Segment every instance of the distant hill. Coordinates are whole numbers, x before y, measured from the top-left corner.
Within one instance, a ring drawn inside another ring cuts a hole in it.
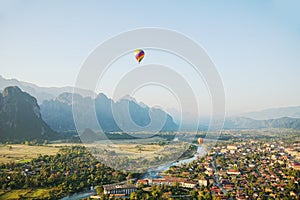
[[[5,88],[0,96],[0,141],[18,141],[31,140],[38,139],[36,140],[52,139],[56,137],[56,133],[50,129],[48,125],[43,121],[40,113],[40,109],[35,98],[28,94],[20,90],[20,88],[13,86]]]
[[[199,117],[195,114],[189,112],[185,112],[181,113],[181,112],[174,108],[169,108],[165,110],[167,111],[166,112],[171,115],[176,123],[181,125],[180,129],[183,131],[195,131],[197,128],[197,124],[198,126],[198,130],[207,130],[211,119],[210,120],[210,116],[206,115],[202,115],[198,118]],[[199,126],[198,124],[199,122]]]
[[[150,112],[154,116],[154,120],[162,121],[166,118],[162,131],[174,131],[178,129],[178,125],[173,120],[171,116],[160,109],[152,108],[145,105],[141,105],[134,100],[126,98],[116,102],[109,98],[103,94],[99,94],[95,99],[88,97],[83,97],[79,94],[75,94],[72,102],[72,93],[63,93],[53,100],[46,100],[41,105],[41,114],[46,123],[55,130],[60,131],[64,131],[75,130],[75,127],[72,110],[72,103],[79,109],[79,113],[86,111],[84,110],[93,109],[87,106],[94,104],[98,121],[102,129],[106,132],[114,132],[121,131],[124,129],[132,131],[138,131],[145,130],[150,131],[158,127],[152,127],[146,128],[151,121],[149,114]],[[81,122],[88,128],[94,130],[98,128],[90,122],[91,116],[86,116],[81,118]],[[140,130],[132,126],[125,114],[128,105],[130,116],[134,123],[142,127]],[[116,122],[116,118],[122,127],[119,127]],[[115,110],[114,117],[112,107],[114,107]]]
[[[271,128],[283,128],[300,129],[300,119],[296,118],[293,118],[285,117],[277,119],[261,120],[257,120],[249,118],[243,117],[233,117],[235,118],[230,118],[225,120],[224,128],[227,129],[252,129]]]
[[[296,118],[300,118],[300,106],[290,106],[292,107],[287,107],[275,108],[267,109],[255,112],[250,112],[239,114],[238,116],[250,118],[258,120],[276,119],[284,117]]]
[[[87,90],[79,90],[79,94],[75,95],[72,102],[72,87],[40,87],[31,83],[24,82],[13,79],[6,79],[0,76],[0,91],[7,92],[6,87],[21,91],[22,94],[29,93],[26,95],[36,98],[35,102],[40,104],[42,117],[51,128],[58,131],[63,131],[76,130],[73,118],[72,107],[72,103],[79,105],[79,109],[93,109],[86,106],[95,103],[97,117],[100,124],[104,131],[111,132],[119,131],[122,129],[117,124],[112,114],[111,103],[117,112],[116,116],[123,127],[133,131],[139,131],[130,126],[126,117],[124,117],[125,108],[129,105],[129,110],[133,121],[138,125],[144,127],[148,125],[150,121],[149,112],[155,116],[155,120],[159,120],[166,116],[166,123],[161,131],[172,131],[177,130],[180,123],[180,113],[174,109],[167,109],[167,112],[157,108],[151,108],[144,104],[136,102],[133,98],[128,96],[116,102],[100,93],[95,99],[90,98],[95,94]],[[300,106],[292,106],[294,107],[273,108],[255,112],[242,113],[234,117],[227,118],[224,127],[228,129],[241,128],[290,128],[299,129],[300,110]],[[191,114],[185,113],[188,119],[181,123],[181,130],[189,130],[197,124],[196,117]],[[7,128],[10,123],[5,121],[4,109],[1,114],[0,119],[1,126],[0,131]],[[207,129],[209,122],[209,118],[201,118],[199,129],[203,130]],[[90,116],[83,116],[82,122],[92,129],[96,127],[89,122]],[[0,102],[4,101],[5,97],[0,95]],[[18,113],[18,119],[24,121]],[[13,106],[9,112],[13,113]],[[16,87],[7,87],[9,86],[18,86]]]
[[[0,74],[0,91],[4,90],[4,88],[11,86],[16,86],[20,88],[21,90],[26,92],[37,99],[38,103],[40,104],[45,100],[50,100],[55,98],[59,95],[66,92],[70,92],[70,94],[73,90],[73,87],[68,87],[70,86],[64,87],[41,87],[31,83],[15,80],[17,79],[7,79],[3,78]],[[92,92],[87,90],[81,89],[76,90],[79,91],[82,96],[92,96],[95,94]]]
[[[85,143],[92,143],[96,141],[104,140],[108,139],[115,140],[134,139],[138,139],[138,137],[134,137],[128,134],[124,133],[100,133],[95,132],[92,130],[87,128],[87,129],[84,130],[80,136],[80,140]]]

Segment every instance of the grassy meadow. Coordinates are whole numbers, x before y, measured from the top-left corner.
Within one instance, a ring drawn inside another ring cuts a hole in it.
[[[47,199],[51,197],[51,192],[57,192],[56,189],[57,188],[50,188],[48,189],[16,189],[8,191],[6,190],[0,190],[0,200],[3,199],[8,200],[27,199]]]
[[[31,146],[23,144],[11,144],[5,145],[7,144],[3,144],[1,145],[0,146],[0,163],[17,162],[25,163],[30,161],[32,159],[38,157],[39,154],[44,155],[55,155],[61,147],[57,146]]]

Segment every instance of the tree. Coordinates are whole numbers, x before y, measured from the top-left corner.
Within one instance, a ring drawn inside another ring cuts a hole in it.
[[[210,192],[207,192],[204,196],[204,198],[205,200],[209,200],[212,199],[212,196]]]
[[[195,190],[191,190],[190,192],[191,198],[196,199],[197,197],[197,191]]]
[[[101,184],[100,186],[96,187],[96,193],[99,194],[103,194],[103,188]]]
[[[154,198],[155,199],[160,199],[161,194],[161,190],[160,192],[159,188],[155,187],[152,191],[151,194]]]
[[[137,193],[136,192],[132,192],[130,195],[130,200],[137,200],[138,198],[137,197]]]

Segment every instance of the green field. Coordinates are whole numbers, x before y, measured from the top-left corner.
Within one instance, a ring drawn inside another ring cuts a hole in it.
[[[15,162],[19,162],[23,163],[28,162],[32,159],[38,157],[39,154],[44,155],[55,155],[61,147],[57,146],[32,146],[21,144],[10,144],[8,145],[0,145],[0,163]]]
[[[52,189],[17,189],[9,191],[5,190],[0,190],[0,200],[4,199],[7,200],[23,199],[45,199],[50,197],[51,192],[56,189],[50,188]]]

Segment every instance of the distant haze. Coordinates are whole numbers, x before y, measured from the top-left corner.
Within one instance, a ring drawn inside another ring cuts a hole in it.
[[[225,1],[216,3],[211,1],[177,1],[171,3],[167,1],[156,1],[146,2],[142,5],[135,2],[121,1],[93,1],[89,2],[79,1],[61,1],[58,6],[56,1],[0,1],[0,63],[1,75],[6,79],[13,78],[45,87],[56,87],[73,86],[82,64],[95,47],[113,36],[128,30],[145,27],[159,27],[174,30],[184,34],[194,40],[205,49],[215,64],[223,81],[226,97],[226,111],[228,115],[280,107],[298,106],[300,102],[300,61],[299,57],[300,47],[300,5],[299,1]],[[172,67],[183,75],[193,87],[198,99],[200,114],[209,116],[211,112],[211,106],[210,95],[203,81],[194,76],[189,66],[173,56],[156,52],[145,52],[145,57],[141,64],[156,63],[164,64]],[[145,87],[138,91],[133,97],[151,106],[156,105],[166,108],[180,109],[179,104],[170,93],[156,87]],[[103,92],[112,98],[113,87],[122,75],[138,65],[133,56],[124,57],[109,70],[95,93]],[[194,112],[196,108],[190,108],[189,112]]]
[[[260,120],[275,119],[284,117],[299,118],[300,118],[300,106],[293,106],[289,107],[273,108],[254,112],[251,112],[238,114],[238,116],[248,117],[253,119]]]

